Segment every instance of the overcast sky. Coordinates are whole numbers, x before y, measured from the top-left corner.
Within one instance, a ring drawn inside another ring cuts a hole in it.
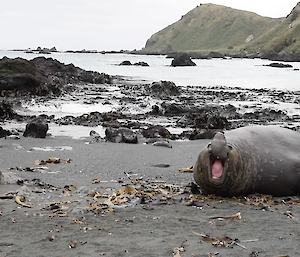
[[[287,16],[299,0],[213,0],[209,1],[193,0],[50,0],[0,0],[0,49],[16,49],[37,48],[38,46],[50,48],[54,46],[59,50],[80,50],[84,49],[91,50],[119,50],[123,49],[130,50],[143,48],[147,40],[152,34],[177,21],[185,14],[201,3],[213,3],[254,12],[260,15],[277,18]]]

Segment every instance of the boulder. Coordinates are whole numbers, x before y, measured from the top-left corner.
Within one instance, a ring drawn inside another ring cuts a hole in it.
[[[150,65],[147,63],[142,61],[140,62],[134,63],[135,66],[142,66],[147,67]]]
[[[13,134],[9,131],[7,130],[4,130],[1,126],[0,129],[0,138],[5,137],[12,135]]]
[[[173,60],[172,59],[171,66],[175,67],[178,66],[196,66],[196,65],[191,59],[189,55],[185,53],[180,53],[182,54],[178,54]]]
[[[26,125],[26,127],[25,131],[23,135],[25,137],[41,138],[45,138],[48,130],[48,124],[47,124],[43,121],[40,119],[35,119]]]
[[[13,109],[13,106],[9,103],[5,101],[2,101],[0,104],[0,120],[3,120],[17,118],[18,116]]]
[[[155,126],[150,126],[150,127],[146,129],[142,129],[141,131],[142,135],[146,138],[160,138],[158,137],[166,138],[170,138],[171,134],[164,126],[158,125],[153,125]]]
[[[106,140],[111,142],[118,143],[134,143],[134,144],[138,143],[138,141],[137,134],[131,130],[126,128],[121,128],[115,129],[110,127],[105,130]]]
[[[122,62],[118,65],[123,66],[131,66],[132,64],[130,61],[126,60]]]
[[[279,63],[275,62],[277,63],[271,63],[263,66],[273,67],[278,68],[293,68],[293,66],[289,64]]]
[[[180,95],[180,93],[179,89],[175,84],[174,82],[170,81],[161,81],[157,82],[153,82],[150,88],[152,94],[154,94],[161,97],[162,96],[176,96]]]

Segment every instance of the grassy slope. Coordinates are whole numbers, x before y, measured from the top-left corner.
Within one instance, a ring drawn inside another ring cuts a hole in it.
[[[251,42],[248,47],[248,51],[260,51],[270,53],[284,53],[288,54],[297,52],[298,54],[300,51],[300,2],[297,5],[287,17],[282,20],[279,24],[269,31],[261,36],[256,42]]]
[[[213,4],[205,4],[197,7],[185,15],[177,22],[169,26],[152,36],[147,42],[145,50],[150,51],[224,51],[238,51],[247,47],[246,39],[253,34],[252,44],[265,33],[280,24],[284,18],[278,19],[263,17],[251,12],[243,11]]]

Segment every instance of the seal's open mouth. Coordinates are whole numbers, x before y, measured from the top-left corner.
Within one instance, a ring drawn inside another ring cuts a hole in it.
[[[210,157],[211,161],[211,175],[213,179],[220,179],[222,177],[224,169],[224,161],[219,159],[214,156],[211,155]]]

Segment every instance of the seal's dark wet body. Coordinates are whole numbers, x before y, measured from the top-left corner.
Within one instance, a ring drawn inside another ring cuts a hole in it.
[[[300,133],[287,129],[276,126],[250,126],[226,132],[225,133],[226,147],[230,149],[222,151],[221,146],[225,143],[213,140],[212,143],[201,152],[194,168],[194,176],[195,180],[200,186],[204,193],[220,195],[226,196],[241,195],[252,193],[261,193],[279,196],[300,194]],[[226,152],[227,157],[224,158],[224,151]],[[217,139],[222,140],[220,134]]]

